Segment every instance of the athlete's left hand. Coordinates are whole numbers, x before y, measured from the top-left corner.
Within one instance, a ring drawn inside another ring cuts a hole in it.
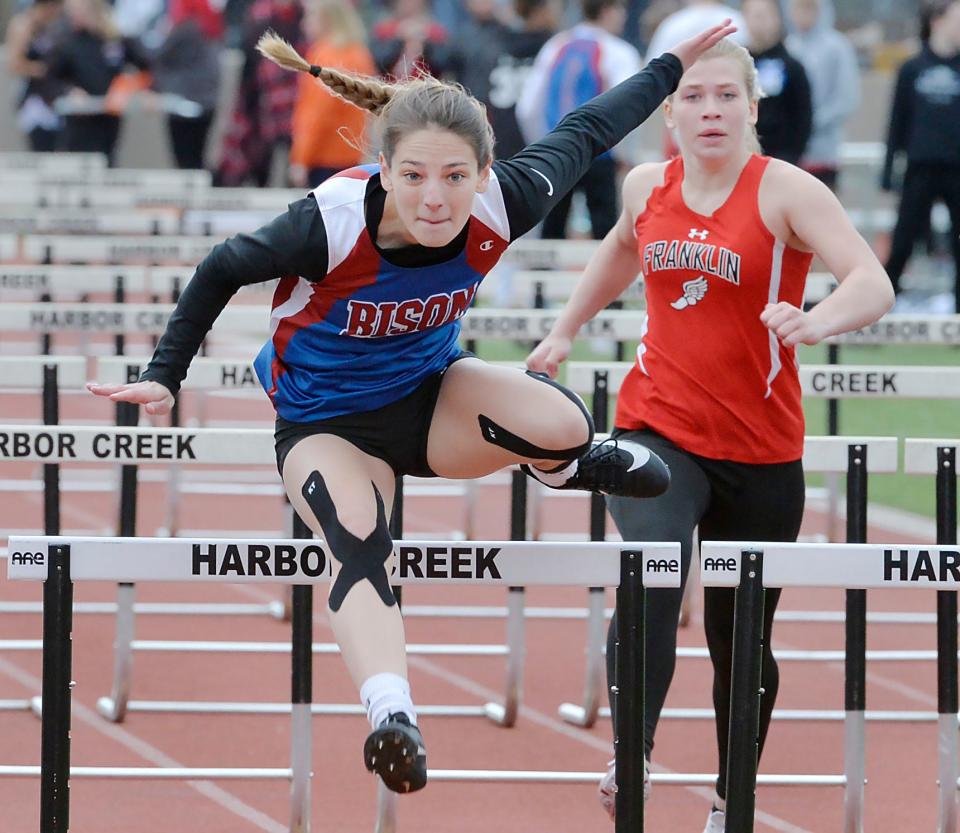
[[[824,329],[810,313],[806,312],[787,302],[780,302],[776,304],[767,304],[760,316],[761,322],[769,329],[774,332],[785,346],[794,346],[798,344],[815,345],[824,339],[828,333]]]

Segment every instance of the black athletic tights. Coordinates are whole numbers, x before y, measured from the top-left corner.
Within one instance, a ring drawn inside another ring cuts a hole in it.
[[[931,208],[937,199],[942,199],[948,208],[950,219],[951,253],[954,259],[956,308],[960,313],[960,166],[915,163],[908,165],[904,178],[897,222],[892,236],[891,249],[885,268],[898,294],[900,290],[900,280],[916,242],[929,228]]]
[[[645,752],[650,755],[657,724],[675,668],[676,634],[683,592],[690,566],[693,530],[699,526],[700,540],[796,541],[804,508],[804,480],[801,462],[759,465],[713,460],[690,454],[652,431],[615,431],[613,435],[637,440],[659,454],[671,469],[671,483],[665,495],[649,499],[608,497],[608,507],[624,541],[680,541],[682,564],[681,589],[660,589],[647,594],[646,611]],[[704,627],[714,672],[713,695],[719,756],[717,794],[726,798],[726,772],[730,701],[734,589],[704,588]],[[779,674],[770,646],[772,620],[781,591],[766,590],[764,610],[762,689],[759,743],[762,752],[778,688]],[[608,636],[607,665],[608,683],[614,684],[616,621],[612,621]]]

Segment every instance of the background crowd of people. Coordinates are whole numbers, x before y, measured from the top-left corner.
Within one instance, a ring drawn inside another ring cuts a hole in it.
[[[114,161],[123,111],[133,103],[165,112],[172,155],[179,168],[210,167],[216,184],[227,186],[282,184],[311,188],[335,171],[373,157],[378,139],[369,133],[369,119],[340,102],[316,82],[284,73],[254,50],[258,37],[273,29],[317,64],[394,79],[425,73],[457,81],[484,103],[498,139],[496,157],[505,159],[546,132],[574,107],[612,86],[692,32],[730,16],[739,29],[734,37],[754,56],[762,88],[758,132],[764,154],[800,165],[837,191],[844,126],[860,105],[860,65],[852,42],[836,28],[834,0],[597,0],[324,0],[113,0],[20,0],[6,32],[8,72],[20,79],[15,105],[18,124],[33,150],[101,151]],[[882,186],[904,194],[886,265],[897,290],[915,245],[937,246],[929,219],[932,204],[946,202],[954,230],[960,222],[960,146],[950,128],[960,115],[960,1],[918,0],[915,56],[902,63],[891,108]],[[611,229],[618,212],[618,183],[636,159],[635,146],[600,156],[576,190],[584,195],[589,226],[571,229],[571,193],[543,223],[542,236],[557,239],[584,231],[599,240]],[[240,59],[239,83],[221,130],[210,131],[224,85],[224,49],[233,49]],[[665,130],[662,144],[665,159],[677,153],[673,136]],[[951,231],[950,256],[960,264],[960,243]]]

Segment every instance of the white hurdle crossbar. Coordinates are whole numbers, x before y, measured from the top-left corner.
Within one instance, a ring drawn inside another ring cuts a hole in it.
[[[291,768],[285,769],[228,770],[232,777],[291,777],[291,833],[308,833],[310,828],[312,584],[329,581],[330,561],[322,541],[26,537],[10,538],[8,578],[44,581],[44,638],[41,776],[41,827],[45,833],[66,833],[69,813],[72,591],[74,580],[278,582],[295,585],[295,625],[292,638],[293,677],[291,703]],[[679,544],[577,543],[549,545],[533,542],[446,542],[396,541],[390,570],[393,584],[419,583],[520,586],[535,585],[618,586],[618,610],[625,624],[618,659],[622,721],[617,740],[617,833],[642,829],[643,736],[642,713],[643,593],[645,587],[676,587],[679,579]],[[499,780],[564,782],[583,779],[584,773],[543,773],[440,770],[429,773],[432,780]],[[200,778],[219,777],[220,769],[208,767],[201,770],[138,770],[137,776]],[[435,559],[431,577],[423,568],[429,548],[443,547],[443,559]],[[84,776],[123,777],[119,768],[85,768]],[[7,767],[0,775],[35,775],[36,768]],[[544,557],[551,559],[551,569],[543,570]]]
[[[817,365],[800,365],[800,379],[803,396],[814,398],[911,398],[960,399],[960,367]],[[567,364],[567,386],[577,393],[594,393],[598,372],[607,374],[607,393],[616,393],[634,363],[628,362],[573,362]]]
[[[701,574],[704,587],[737,587],[734,632],[732,699],[744,706],[731,715],[726,830],[745,833],[753,829],[756,764],[755,740],[759,717],[759,701],[762,654],[763,587],[836,587],[864,592],[867,588],[936,589],[955,593],[960,584],[960,553],[956,545],[934,546],[908,544],[831,544],[728,542],[702,542],[701,547]],[[845,794],[844,833],[862,832],[865,761],[865,697],[862,685],[856,693],[847,689],[845,733]],[[953,714],[941,714],[939,735],[941,812],[954,819],[953,825],[940,830],[955,830],[957,775],[957,715],[955,701]],[[956,621],[954,617],[952,655],[941,651],[940,658],[957,689]],[[864,658],[865,631],[849,649]]]

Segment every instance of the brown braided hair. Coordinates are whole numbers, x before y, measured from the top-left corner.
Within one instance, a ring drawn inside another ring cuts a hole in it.
[[[259,53],[283,68],[309,73],[320,80],[336,95],[354,105],[381,117],[383,124],[383,153],[389,165],[397,144],[404,136],[421,129],[432,127],[448,130],[461,137],[473,147],[480,168],[489,163],[493,157],[494,136],[482,104],[459,85],[444,82],[430,76],[415,77],[401,82],[390,84],[374,78],[309,64],[289,43],[271,31],[259,38],[256,48]]]

